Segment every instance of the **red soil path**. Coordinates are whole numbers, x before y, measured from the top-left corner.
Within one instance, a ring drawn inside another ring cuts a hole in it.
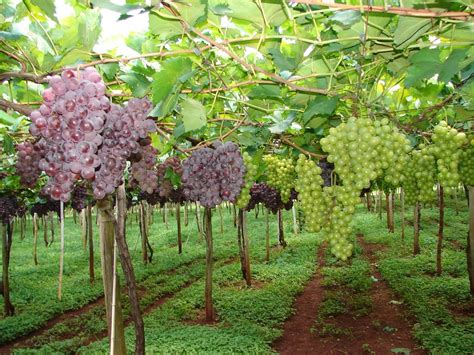
[[[325,288],[321,285],[322,277],[320,270],[324,263],[324,248],[320,248],[318,255],[318,268],[314,276],[305,288],[302,294],[297,297],[295,303],[296,313],[285,323],[283,336],[273,344],[274,349],[282,354],[393,354],[392,349],[403,348],[410,350],[410,354],[422,354],[426,352],[419,348],[411,333],[413,324],[402,305],[390,302],[397,299],[377,269],[375,252],[381,249],[380,245],[366,243],[360,235],[358,240],[363,249],[363,255],[371,264],[371,273],[378,281],[373,283],[370,293],[372,304],[372,309],[369,315],[356,318],[346,313],[331,318],[331,324],[349,331],[348,334],[320,336],[316,331],[312,333],[311,329],[315,324],[319,304],[323,301]]]

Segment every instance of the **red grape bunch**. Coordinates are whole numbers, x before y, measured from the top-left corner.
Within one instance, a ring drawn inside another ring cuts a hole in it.
[[[39,140],[38,142],[34,143],[26,142],[20,143],[16,146],[18,158],[16,164],[16,170],[20,178],[20,183],[25,186],[30,188],[34,187],[41,173],[41,169],[39,167],[39,162],[44,156],[45,149],[43,140]]]
[[[139,154],[141,157],[140,161],[132,162],[131,167],[131,172],[133,177],[137,182],[141,190],[146,192],[150,194],[157,190],[158,186],[158,177],[156,172],[155,167],[157,161],[156,156],[158,151],[150,144],[144,146],[140,146],[139,150]]]
[[[16,197],[12,195],[5,196],[0,196],[0,222],[4,224],[8,224],[16,216],[22,216],[25,210]]]
[[[74,182],[82,178],[91,181],[95,178],[95,169],[101,164],[97,153],[98,147],[103,143],[101,134],[107,112],[110,108],[109,100],[105,95],[106,88],[99,73],[93,68],[87,68],[82,71],[75,71],[68,69],[62,72],[61,76],[53,76],[49,78],[49,87],[43,91],[43,103],[39,109],[32,112],[30,116],[32,123],[30,127],[30,133],[35,136],[41,137],[45,140],[47,149],[45,156],[39,163],[39,168],[44,171],[50,177],[43,191],[56,200],[69,201]]]
[[[185,195],[187,199],[200,202],[205,207],[211,208],[216,206],[225,201],[235,202],[240,193],[241,189],[244,184],[244,177],[246,172],[241,153],[237,145],[231,142],[221,143],[217,141],[214,145],[215,149],[207,148],[203,148],[194,152],[190,157],[183,162],[183,170],[182,181]]]
[[[148,134],[156,129],[155,123],[151,120],[147,118],[148,114],[152,107],[150,101],[146,99],[131,99],[123,109],[117,105],[113,105],[107,115],[104,129],[102,133],[103,139],[103,144],[99,151],[99,159],[101,164],[94,181],[92,185],[95,198],[100,199],[114,191],[116,187],[120,185],[126,165],[126,161],[133,155],[143,155],[142,148],[139,142],[144,141],[150,142],[144,139]],[[152,184],[153,189],[157,188]]]
[[[181,163],[181,161],[177,156],[167,158],[163,163],[158,165],[157,170],[158,177],[160,185],[159,190],[160,196],[169,197],[173,190],[176,190],[177,186],[173,183],[171,174],[174,174],[175,176],[181,178],[183,170]]]

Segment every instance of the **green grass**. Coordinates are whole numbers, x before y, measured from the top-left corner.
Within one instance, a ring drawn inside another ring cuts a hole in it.
[[[252,212],[248,215],[252,273],[255,286],[249,288],[243,283],[237,252],[236,231],[232,224],[232,216],[225,210],[223,214],[225,230],[221,236],[218,213],[213,218],[215,245],[214,299],[218,318],[216,325],[202,325],[197,321],[203,317],[204,301],[204,243],[198,236],[194,220],[184,230],[184,254],[177,255],[175,227],[171,216],[168,230],[156,212],[150,235],[155,252],[153,264],[145,265],[141,262],[139,235],[136,223],[129,227],[127,234],[141,294],[141,307],[145,308],[164,295],[172,295],[165,303],[144,315],[147,353],[272,353],[271,343],[280,336],[283,323],[293,312],[292,304],[297,293],[302,291],[316,267],[316,250],[320,242],[320,235],[302,233],[295,237],[291,231],[291,215],[285,212],[285,226],[288,245],[287,249],[273,248],[270,263],[264,263],[264,216],[256,220]],[[381,274],[415,318],[414,334],[424,348],[435,354],[471,353],[474,348],[474,318],[452,312],[454,308],[463,306],[470,300],[464,248],[466,243],[467,213],[464,207],[458,215],[450,208],[446,208],[445,242],[443,252],[443,276],[434,277],[437,230],[437,208],[422,209],[421,255],[411,256],[413,227],[407,223],[405,242],[400,238],[400,215],[396,213],[396,230],[394,234],[387,233],[385,220],[359,206],[353,225],[356,232],[362,232],[367,242],[383,244],[387,246],[378,255]],[[40,266],[33,266],[31,233],[21,242],[16,231],[12,254],[12,298],[17,310],[17,316],[6,318],[0,317],[0,342],[15,338],[42,325],[49,319],[70,309],[77,309],[102,295],[102,289],[98,248],[96,244],[96,284],[88,285],[87,254],[82,250],[79,228],[68,218],[66,226],[66,272],[63,302],[57,302],[56,295],[59,245],[56,241],[50,249],[38,244]],[[315,330],[328,336],[347,335],[351,331],[331,324],[331,318],[346,312],[358,318],[371,312],[370,290],[372,281],[369,263],[362,255],[360,246],[356,243],[354,257],[348,262],[337,261],[327,250],[325,257],[326,262],[321,271],[326,294],[315,317]],[[103,306],[98,306],[76,318],[59,323],[44,334],[31,340],[31,347],[14,351],[30,353],[107,353],[108,339],[99,339],[83,347],[84,341],[106,329]],[[134,348],[134,332],[132,326],[126,328],[126,341],[129,352]],[[271,221],[272,246],[276,244],[277,221],[275,216]],[[129,315],[128,298],[123,295],[124,315]],[[413,212],[407,208],[406,215],[410,221]]]

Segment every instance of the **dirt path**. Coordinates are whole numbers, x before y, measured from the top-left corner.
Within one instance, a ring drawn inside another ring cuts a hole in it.
[[[315,341],[315,337],[311,334],[310,330],[314,323],[318,306],[322,302],[324,289],[321,285],[322,276],[320,271],[322,266],[324,266],[324,255],[326,246],[324,245],[319,248],[317,259],[318,265],[315,274],[306,286],[302,294],[298,295],[295,301],[295,314],[285,322],[283,336],[278,339],[273,345],[274,349],[282,354],[321,354],[319,344]]]
[[[413,322],[408,316],[402,305],[397,302],[397,298],[382,277],[376,266],[377,259],[375,253],[382,247],[379,245],[366,243],[360,235],[357,240],[363,249],[363,255],[371,264],[371,275],[378,281],[374,282],[369,294],[372,305],[369,315],[356,317],[353,313],[347,312],[331,317],[327,324],[331,324],[338,332],[322,335],[317,331],[311,332],[311,328],[314,327],[318,309],[325,296],[325,292],[334,292],[336,288],[322,286],[321,268],[324,264],[324,248],[320,248],[318,255],[318,268],[313,278],[307,285],[302,294],[297,297],[295,303],[296,313],[285,323],[283,336],[274,343],[274,349],[282,354],[392,354],[392,349],[400,348],[409,349],[411,354],[424,354],[425,352],[419,348],[411,333]]]

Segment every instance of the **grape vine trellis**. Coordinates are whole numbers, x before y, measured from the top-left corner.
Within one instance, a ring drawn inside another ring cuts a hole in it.
[[[320,169],[301,155],[297,168],[303,175],[298,187],[300,193],[312,193],[322,197],[331,210],[328,231],[334,235],[333,252],[344,260],[352,253],[352,246],[344,241],[350,233],[349,225],[361,188],[369,188],[372,179],[390,176],[395,185],[400,179],[400,170],[406,162],[396,162],[397,169],[371,160],[359,176],[352,173],[365,161],[353,161],[352,170],[338,170],[338,163],[362,145],[354,143],[358,133],[369,135],[370,145],[366,144],[357,158],[376,150],[381,141],[395,141],[391,147],[411,148],[428,141],[433,127],[445,119],[454,129],[461,146],[466,144],[464,132],[471,133],[473,118],[473,37],[472,6],[462,0],[436,4],[416,0],[388,1],[333,3],[327,4],[316,0],[286,1],[196,0],[151,2],[127,1],[125,5],[118,5],[106,0],[70,0],[74,17],[58,19],[53,1],[23,0],[15,8],[7,1],[1,2],[0,49],[0,128],[4,152],[1,167],[10,173],[13,162],[14,143],[30,141],[27,116],[42,103],[42,92],[51,75],[60,74],[66,67],[76,70],[94,67],[100,72],[107,88],[106,95],[117,104],[133,102],[131,98],[148,96],[154,105],[150,115],[156,122],[156,132],[151,137],[151,144],[163,155],[188,155],[219,140],[232,140],[254,156],[275,152],[294,157],[300,153],[320,159],[329,151],[328,161],[335,160],[337,174],[345,180],[343,185],[324,188],[319,184],[306,188]],[[140,11],[150,17],[147,33],[134,34],[123,41],[139,54],[119,58],[112,53],[96,53],[93,48],[99,39],[101,22],[100,9],[114,10],[123,20]],[[112,231],[111,200],[106,198],[101,201],[103,228]],[[306,202],[309,196],[302,196],[303,208],[318,221],[327,219],[326,212]],[[211,203],[205,210],[206,240],[210,248],[207,258],[212,261]],[[121,186],[119,204],[122,218],[114,228],[124,242],[124,192]],[[290,194],[290,178],[281,178],[275,171],[275,187],[285,186],[285,202]],[[18,187],[14,176],[8,176],[1,186],[7,190]],[[239,233],[245,242],[245,217],[239,211]],[[16,25],[24,20],[29,23],[28,33],[19,33]],[[104,270],[109,288],[115,277],[110,270]],[[450,140],[442,137],[436,156],[444,158],[439,151]],[[419,191],[409,191],[407,197],[423,200]],[[380,148],[380,154],[390,161],[390,149]],[[388,130],[375,137],[372,130],[382,130],[379,123]],[[332,132],[339,134],[339,141],[326,139]],[[396,142],[400,129],[408,139]],[[120,176],[107,188],[114,190],[119,181]],[[321,223],[314,222],[310,229],[319,230]],[[149,156],[156,152],[147,141]],[[291,159],[287,159],[288,171],[292,175]],[[436,128],[449,135],[450,128]],[[153,180],[154,176],[141,176],[142,180]],[[445,173],[444,180],[451,183],[451,176]],[[103,242],[111,246],[111,238],[104,238]],[[376,125],[364,118],[377,118]],[[107,302],[112,304],[112,295],[107,294]],[[394,135],[380,139],[387,132]],[[340,140],[346,144],[341,151]],[[117,343],[119,349],[126,345]]]

